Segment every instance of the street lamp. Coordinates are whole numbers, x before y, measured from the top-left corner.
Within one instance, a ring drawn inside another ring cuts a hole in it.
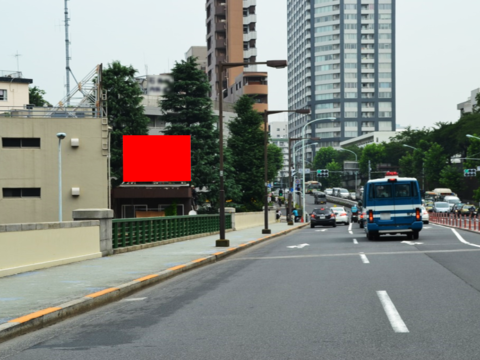
[[[246,62],[218,63],[218,73],[219,83],[218,87],[219,99],[219,154],[220,158],[219,171],[220,178],[219,201],[220,206],[219,217],[220,238],[216,242],[216,247],[228,247],[230,244],[229,240],[225,239],[225,198],[224,185],[223,162],[223,86],[224,70],[228,68],[238,67],[252,65],[266,65],[269,67],[280,68],[284,68],[288,65],[286,60],[270,60],[265,62]]]
[[[303,210],[303,216],[305,223],[307,220],[306,216],[305,191],[305,146],[303,149],[303,174],[302,196],[303,200],[302,204]],[[312,124],[312,123],[325,120],[329,120],[333,121],[337,119],[338,118],[333,117],[329,117],[327,118],[315,119],[308,122],[303,126],[302,131],[302,137],[305,137],[305,131],[307,126]]]
[[[57,136],[59,140],[58,145],[58,171],[59,191],[59,222],[62,222],[62,169],[61,164],[62,166],[61,155],[61,140],[62,140],[66,137],[66,133],[57,133],[56,136]]]
[[[353,153],[355,156],[355,160],[357,163],[358,165],[358,160],[357,155],[354,151],[342,148],[339,148],[340,151],[347,151]],[[357,171],[355,171],[355,192],[357,192]]]
[[[264,210],[264,229],[262,230],[262,234],[271,234],[271,231],[268,227],[268,168],[268,115],[272,114],[290,112],[301,114],[310,114],[310,109],[300,109],[296,110],[274,110],[270,111],[266,109],[263,114],[264,120],[264,179],[265,183]]]
[[[297,143],[293,145],[293,168],[296,169],[296,152],[300,150],[304,151],[303,150],[303,147],[308,145],[312,145],[319,144],[319,142],[315,142],[307,144],[305,144],[305,140],[302,141]],[[312,138],[307,139],[309,140],[320,140],[320,138],[316,137]],[[297,149],[294,147],[298,145],[303,145]],[[296,183],[296,174],[294,177],[294,183]],[[301,199],[300,200],[301,202]]]
[[[470,138],[474,138],[475,139],[480,140],[480,137],[474,136],[469,134],[465,135]]]
[[[425,189],[425,177],[424,166],[424,162],[422,158],[422,187],[424,191]],[[412,146],[404,144],[403,145],[405,147],[412,148],[412,149],[417,150],[419,149]]]

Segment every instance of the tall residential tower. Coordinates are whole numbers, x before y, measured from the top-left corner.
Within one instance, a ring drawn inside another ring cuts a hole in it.
[[[322,139],[318,147],[331,146],[338,146],[340,141],[377,131],[395,131],[395,0],[288,0],[288,59],[289,63],[288,84],[289,108],[293,109],[297,108],[310,107],[312,112],[311,119],[325,119],[311,125],[311,129],[307,129],[307,136],[314,136]],[[289,116],[289,137],[300,137],[302,128],[306,121],[305,117],[291,112]],[[311,152],[307,154],[307,160],[313,156]]]
[[[207,74],[211,87],[211,96],[212,100],[218,100],[218,92],[217,63],[222,62],[255,62],[257,54],[256,41],[257,36],[256,29],[256,0],[206,0],[207,52]],[[267,72],[258,72],[255,65],[226,69],[226,78],[223,85],[224,93],[224,101],[233,103],[243,94],[251,95],[255,100],[254,108],[259,111],[267,110],[268,97]]]

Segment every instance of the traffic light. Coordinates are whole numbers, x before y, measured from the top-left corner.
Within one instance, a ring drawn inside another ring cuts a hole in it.
[[[476,169],[464,169],[464,176],[467,177],[476,177]]]
[[[321,170],[317,170],[317,177],[328,177],[329,175],[329,170],[325,169],[319,169]]]
[[[279,191],[279,197],[283,197],[283,191],[281,188]]]

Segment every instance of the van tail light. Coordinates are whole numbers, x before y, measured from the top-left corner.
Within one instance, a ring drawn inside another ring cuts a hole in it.
[[[372,223],[374,222],[373,213],[373,211],[371,210],[369,210],[369,222]]]
[[[420,221],[421,217],[420,209],[418,207],[416,210],[416,220],[419,221]]]

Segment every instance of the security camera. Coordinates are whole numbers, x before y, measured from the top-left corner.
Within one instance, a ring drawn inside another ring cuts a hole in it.
[[[66,137],[66,133],[57,133],[57,137],[60,139],[64,139]]]

